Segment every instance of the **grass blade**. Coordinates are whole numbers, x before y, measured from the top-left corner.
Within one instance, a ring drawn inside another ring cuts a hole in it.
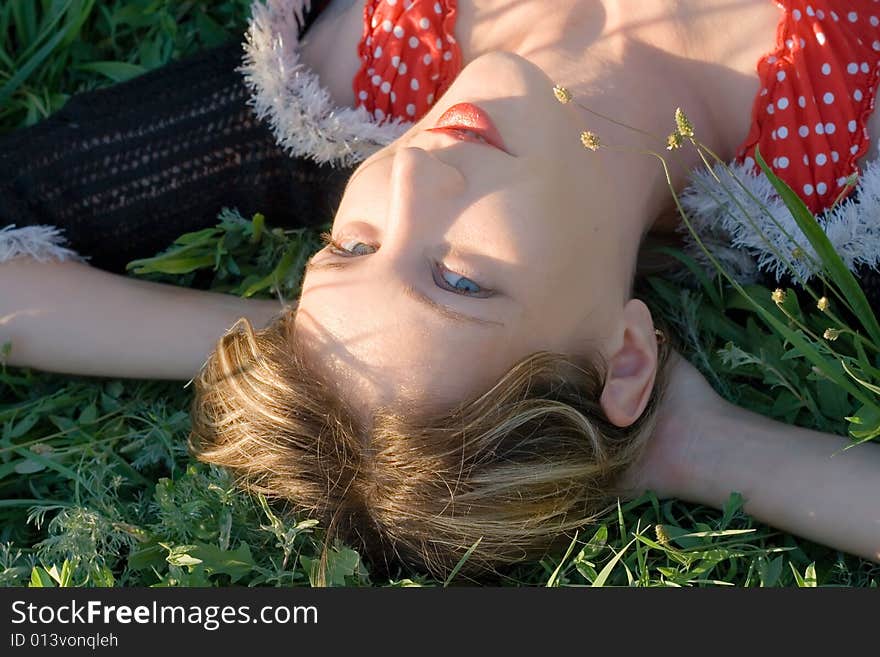
[[[880,325],[865,295],[853,274],[848,269],[809,209],[798,195],[770,169],[756,148],[755,157],[768,179],[788,208],[799,227],[819,256],[834,282],[852,306],[853,311],[868,333],[875,344],[880,344]]]
[[[480,537],[465,553],[457,563],[444,582],[442,587],[446,588],[458,573],[474,551],[479,545],[483,537]]]
[[[572,552],[577,540],[578,533],[576,532],[563,557],[548,580],[546,586],[548,588],[557,586],[557,579],[562,569]]]
[[[659,253],[666,255],[675,259],[682,263],[699,282],[702,288],[715,306],[718,308],[723,308],[723,303],[719,291],[707,275],[703,267],[683,251],[663,246],[654,249]]]
[[[77,69],[90,72],[95,72],[104,75],[115,82],[123,82],[142,74],[148,70],[144,67],[136,64],[118,61],[96,61],[78,65]]]
[[[599,573],[596,579],[591,585],[593,587],[600,587],[604,586],[613,569],[629,548],[638,539],[634,538],[619,551],[603,568]]]
[[[44,41],[55,29],[59,21],[64,17],[74,0],[67,0],[63,6],[56,11],[50,10],[51,16],[46,24],[42,28],[39,35],[33,38],[28,38],[27,34],[21,34],[21,43],[31,43],[20,55],[21,60],[27,59],[34,51],[40,43]]]
[[[52,52],[64,38],[66,33],[62,31],[55,34],[31,59],[27,61],[5,85],[0,90],[0,106],[4,105],[8,99],[27,79],[31,74]]]

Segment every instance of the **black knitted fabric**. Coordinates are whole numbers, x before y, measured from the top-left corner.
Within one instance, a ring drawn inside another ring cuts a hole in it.
[[[40,124],[0,137],[0,225],[52,225],[62,228],[71,248],[88,257],[94,266],[120,272],[128,261],[157,253],[182,233],[214,225],[223,206],[237,209],[246,217],[261,211],[271,226],[319,225],[331,219],[351,170],[321,166],[309,160],[293,158],[280,150],[267,127],[257,120],[247,102],[249,93],[237,68],[243,55],[241,44],[233,43],[175,62],[118,85],[72,97],[61,110]]]

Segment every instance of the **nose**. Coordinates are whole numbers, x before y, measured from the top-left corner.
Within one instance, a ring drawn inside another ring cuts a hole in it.
[[[391,171],[391,184],[394,197],[404,197],[409,193],[425,199],[444,197],[459,193],[464,185],[464,179],[459,170],[437,158],[432,152],[419,147],[404,146],[395,153]]]
[[[444,218],[453,218],[452,206],[465,187],[465,180],[458,169],[440,160],[430,152],[421,148],[405,146],[396,152],[391,168],[387,231],[383,241],[383,249],[388,252],[413,239],[427,240],[431,235],[442,236],[448,223]]]

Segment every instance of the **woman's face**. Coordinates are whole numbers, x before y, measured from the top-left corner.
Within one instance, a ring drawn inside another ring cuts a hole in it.
[[[603,166],[604,153],[586,152],[578,139],[588,117],[572,104],[560,105],[552,93],[553,83],[539,69],[516,55],[492,53],[470,63],[432,110],[401,138],[363,162],[351,177],[332,227],[333,242],[312,257],[305,277],[295,323],[297,334],[309,344],[308,354],[339,384],[349,402],[364,413],[417,400],[444,406],[486,389],[519,359],[540,350],[576,353],[595,351],[605,354],[617,347],[639,235],[624,234],[625,189]],[[459,139],[452,131],[430,131],[450,106],[469,102],[484,110],[496,127],[507,152],[486,143]]]

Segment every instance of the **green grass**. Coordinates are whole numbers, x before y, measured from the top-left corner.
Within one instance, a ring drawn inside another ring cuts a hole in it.
[[[236,491],[227,472],[192,461],[185,449],[191,389],[173,383],[68,377],[0,366],[0,584],[46,586],[308,585],[322,536],[321,527]],[[665,586],[737,585],[742,586],[841,585],[878,586],[879,566],[759,525],[743,513],[738,495],[734,494],[723,511],[647,496],[626,505],[573,539],[565,553],[514,569],[490,581],[503,585],[589,586],[612,585]],[[112,2],[12,0],[0,6],[0,133],[35,122],[61,107],[70,94],[114,82],[228,38],[241,39],[248,1],[186,2],[136,0]],[[702,288],[682,289],[660,279],[651,279],[651,306],[683,335],[686,352],[721,393],[737,403],[785,421],[845,434],[855,399],[797,357],[744,295],[718,277]],[[197,269],[213,270],[213,289],[244,295],[269,296],[274,285],[284,294],[296,294],[303,260],[318,244],[314,231],[273,231],[261,221],[228,213],[218,219],[218,227],[191,235],[162,255],[137,263],[132,275],[189,285]],[[331,558],[331,585],[455,585],[465,581],[458,575],[443,583],[418,573],[399,573],[391,580],[373,579],[353,549],[338,544]],[[766,302],[768,312],[787,317],[770,300],[770,290],[754,287],[744,291]]]
[[[22,125],[30,125],[60,109],[72,94],[128,79],[167,62],[232,39],[242,40],[250,2],[246,0],[220,0],[216,2],[185,0],[117,0],[109,2],[90,0],[9,0],[0,6],[0,133]]]

